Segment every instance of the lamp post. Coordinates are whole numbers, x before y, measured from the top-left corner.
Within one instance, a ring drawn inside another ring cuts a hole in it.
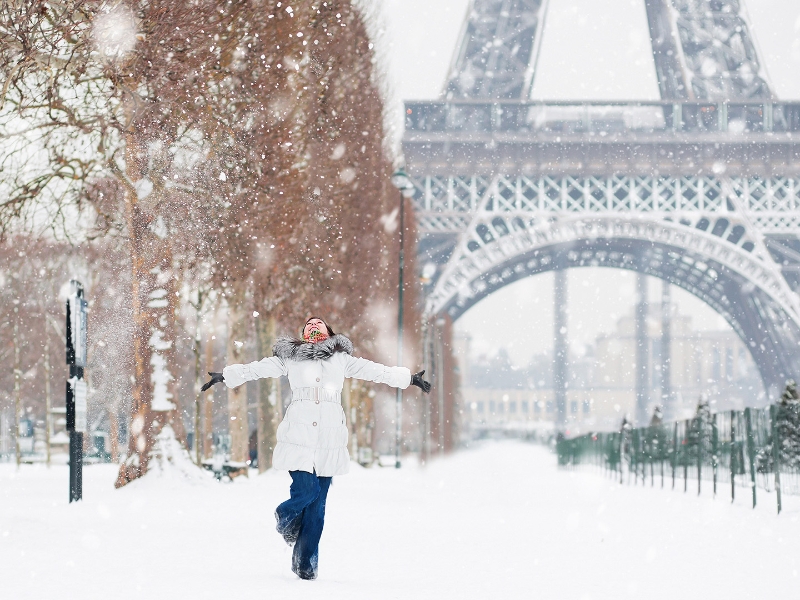
[[[401,166],[391,177],[392,184],[400,191],[400,204],[399,208],[400,220],[399,259],[398,298],[398,357],[397,362],[398,366],[402,366],[403,340],[403,329],[404,253],[404,237],[405,233],[404,214],[404,207],[405,199],[414,196],[414,185]],[[397,388],[396,397],[395,460],[395,468],[401,468],[401,462],[400,456],[402,431],[402,388]]]
[[[76,280],[70,280],[70,292],[66,304],[66,361],[69,366],[69,379],[66,386],[66,418],[70,441],[69,449],[70,481],[70,503],[82,499],[83,434],[87,429],[86,408],[87,386],[83,376],[87,360],[87,303],[84,297],[84,289],[82,284]]]

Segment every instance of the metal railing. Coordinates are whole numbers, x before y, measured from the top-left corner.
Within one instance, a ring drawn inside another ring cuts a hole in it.
[[[510,101],[485,102],[464,100],[460,101],[447,101],[407,102],[405,125],[407,134],[422,133],[496,133],[541,135],[596,135],[600,136],[632,134],[714,134],[733,137],[745,134],[784,133],[800,132],[800,102],[751,101],[747,102],[678,102],[656,101],[600,102],[556,102]]]
[[[593,465],[624,482],[676,487],[682,487],[686,492],[691,487],[700,493],[704,484],[712,486],[714,494],[730,493],[732,501],[738,492],[752,496],[752,505],[756,507],[757,489],[776,492],[778,513],[781,509],[781,494],[800,495],[800,404],[776,404],[768,408],[699,414],[692,419],[637,428],[624,427],[619,433],[593,433],[570,439],[561,439],[556,444],[559,466],[566,468],[575,468],[582,465]]]

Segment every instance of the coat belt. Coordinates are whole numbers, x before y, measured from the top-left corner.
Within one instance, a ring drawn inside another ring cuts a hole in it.
[[[318,387],[303,387],[301,388],[296,388],[292,390],[292,402],[299,401],[308,400],[341,403],[341,391]]]

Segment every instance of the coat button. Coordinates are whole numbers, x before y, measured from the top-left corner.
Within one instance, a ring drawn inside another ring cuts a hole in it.
[[[313,426],[317,426],[317,423],[315,422],[313,422]]]
[[[319,382],[320,380],[320,379],[318,376],[316,379],[316,382]]]

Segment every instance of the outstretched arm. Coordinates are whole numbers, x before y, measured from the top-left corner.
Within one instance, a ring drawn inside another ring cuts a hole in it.
[[[345,373],[345,377],[371,381],[403,389],[407,388],[411,382],[411,375],[410,370],[404,367],[391,367],[362,358],[353,357],[349,355],[346,355]]]
[[[431,384],[423,379],[425,371],[420,371],[412,376],[409,369],[402,367],[391,367],[367,360],[346,355],[345,377],[367,380],[385,384],[403,389],[411,385],[417,386],[426,393],[430,392]]]
[[[248,381],[263,378],[276,378],[287,374],[286,366],[282,359],[273,356],[265,358],[260,361],[247,364],[238,364],[226,366],[221,373],[209,373],[211,380],[204,385],[200,390],[204,391],[216,383],[223,382],[230,388],[234,388],[239,386]]]
[[[247,364],[227,365],[223,370],[226,385],[230,388],[237,387],[248,381],[264,378],[277,378],[287,374],[287,369],[283,360],[274,356],[265,358],[260,361],[254,362]]]

